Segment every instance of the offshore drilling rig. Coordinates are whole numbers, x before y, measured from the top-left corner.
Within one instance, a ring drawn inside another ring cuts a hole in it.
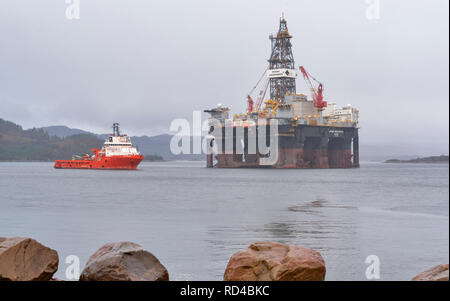
[[[204,111],[210,114],[208,140],[211,151],[207,153],[207,167],[261,167],[284,168],[352,168],[359,167],[358,121],[359,111],[350,105],[339,107],[333,102],[324,102],[323,89],[323,84],[314,78],[304,67],[300,66],[299,69],[311,93],[311,100],[304,94],[296,94],[296,80],[298,73],[295,67],[291,41],[292,37],[289,33],[286,21],[283,16],[280,20],[278,34],[269,36],[272,49],[267,68],[247,97],[247,112],[229,118],[229,108],[219,105],[215,108]],[[268,153],[261,153],[260,144],[256,143],[256,149],[251,147],[252,135],[259,139],[264,140],[267,147],[271,142],[270,135],[276,135],[275,144],[270,147],[277,147],[277,159],[269,164],[263,162]],[[270,132],[269,127],[276,120],[277,127],[275,132]],[[251,95],[260,87],[256,100]],[[268,88],[270,93],[265,101]],[[264,132],[262,138],[257,134]]]

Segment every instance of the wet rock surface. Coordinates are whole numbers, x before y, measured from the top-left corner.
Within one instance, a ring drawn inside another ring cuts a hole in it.
[[[153,254],[145,250],[138,244],[130,242],[118,242],[116,243],[110,243],[106,244],[96,251],[89,259],[84,270],[80,276],[80,281],[169,281],[168,271],[166,269]]]
[[[415,281],[449,281],[449,264],[441,264],[419,274],[415,276],[412,280]]]
[[[41,244],[34,239],[18,237],[6,238],[0,237],[0,280],[13,281],[47,281],[51,279],[53,275],[57,270],[59,261],[58,254],[56,251]]]
[[[232,255],[227,266],[224,276],[224,281],[323,281],[325,278],[326,270],[325,263],[320,253],[310,249],[299,246],[291,245],[287,245],[275,242],[257,242],[252,244],[247,248]]]

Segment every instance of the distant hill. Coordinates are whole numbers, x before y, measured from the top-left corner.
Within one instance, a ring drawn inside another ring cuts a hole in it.
[[[201,154],[197,155],[184,154],[176,155],[172,154],[170,147],[170,142],[173,136],[168,134],[163,134],[155,136],[130,136],[132,143],[139,148],[139,151],[146,157],[152,158],[153,155],[156,158],[160,157],[166,160],[204,160],[205,156]],[[83,130],[71,128],[64,126],[51,126],[40,128],[51,136],[55,136],[61,138],[69,137],[71,133],[76,134],[80,134],[82,133],[95,135],[103,141],[110,136],[107,134],[94,134]],[[193,140],[191,137],[191,150]]]
[[[71,159],[74,154],[80,155],[90,153],[93,148],[97,149],[101,148],[107,135],[98,135],[82,130],[74,129],[64,126],[52,126],[43,128],[24,130],[21,126],[9,121],[0,119],[0,161],[53,161],[59,159],[64,160]],[[146,160],[154,161],[180,159],[184,159],[184,156],[177,157],[172,155],[169,148],[170,135],[162,135],[153,137],[132,137],[132,141],[136,145],[142,144],[140,150]]]
[[[394,159],[386,160],[385,163],[447,163],[448,165],[449,161],[449,156],[447,155],[443,155],[439,156],[434,156],[419,158],[412,159],[408,160],[404,160]]]
[[[80,134],[90,134],[92,133],[83,130],[70,128],[66,126],[47,126],[49,127],[45,127],[39,128],[46,132],[50,136],[55,136],[59,138],[65,138],[69,136]]]
[[[59,159],[63,160],[71,159],[74,154],[80,155],[88,153],[94,148],[100,148],[108,135],[106,134],[97,135],[83,130],[70,128],[66,126],[51,126],[35,129],[25,130],[19,125],[12,122],[0,119],[0,161],[53,161]],[[145,160],[204,160],[204,155],[191,155],[187,154],[175,155],[170,151],[170,142],[172,135],[165,134],[151,137],[147,136],[132,136],[131,141],[138,147],[140,152],[144,155]]]

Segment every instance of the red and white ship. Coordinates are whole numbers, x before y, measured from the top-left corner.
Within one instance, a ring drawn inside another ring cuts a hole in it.
[[[142,156],[136,148],[132,144],[129,136],[120,134],[118,123],[113,123],[113,134],[108,137],[100,150],[96,149],[92,149],[93,155],[74,156],[72,160],[56,160],[54,166],[55,168],[78,169],[116,169],[135,170],[144,157]]]

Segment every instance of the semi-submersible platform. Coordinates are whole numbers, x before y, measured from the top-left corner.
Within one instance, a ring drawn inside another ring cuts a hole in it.
[[[295,68],[291,42],[292,37],[289,33],[286,20],[282,16],[276,36],[270,35],[271,46],[272,50],[267,69],[247,97],[247,113],[234,115],[232,119],[228,116],[230,109],[219,104],[216,108],[204,111],[210,114],[207,144],[210,150],[207,154],[207,167],[229,168],[250,167],[289,168],[359,168],[359,156],[358,125],[359,111],[350,105],[339,107],[335,103],[323,101],[323,84],[318,81],[301,66],[299,69],[311,91],[311,100],[304,94],[296,94],[296,78],[298,74]],[[275,161],[266,160],[272,149],[276,149]],[[268,151],[262,152],[260,140],[265,140],[264,147],[273,147]],[[256,101],[250,96],[260,87]],[[270,124],[276,124],[276,131],[270,130]],[[271,96],[265,100],[268,88]],[[256,139],[256,148],[252,146]],[[277,145],[270,145],[271,141]]]

